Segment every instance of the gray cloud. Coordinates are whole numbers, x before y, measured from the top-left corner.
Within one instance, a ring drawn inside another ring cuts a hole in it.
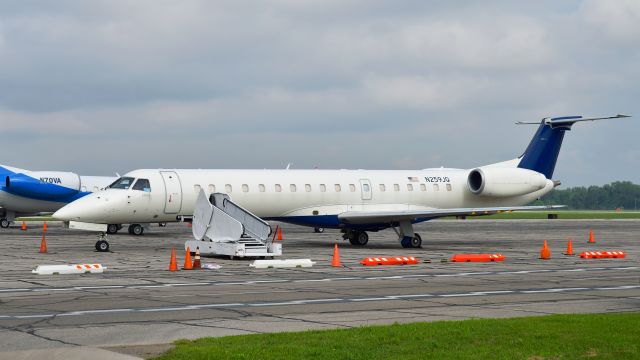
[[[147,167],[283,167],[290,161],[297,167],[352,168],[422,168],[434,166],[470,167],[513,158],[522,152],[536,128],[513,126],[514,121],[533,121],[545,116],[573,114],[600,115],[620,112],[638,115],[633,119],[578,126],[567,136],[555,176],[568,185],[598,184],[622,178],[638,182],[638,116],[640,37],[640,3],[634,0],[606,2],[592,0],[564,2],[544,1],[526,4],[503,1],[486,2],[404,1],[279,1],[227,2],[203,1],[79,1],[2,3],[0,7],[0,135],[7,156],[1,162],[27,168],[47,168],[101,174]]]

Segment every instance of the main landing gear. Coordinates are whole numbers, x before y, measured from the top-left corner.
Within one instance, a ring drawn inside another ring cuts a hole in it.
[[[109,244],[106,239],[106,234],[104,233],[100,233],[98,237],[100,239],[96,242],[95,247],[96,251],[101,252],[108,252],[109,250]]]
[[[123,226],[119,224],[109,224],[107,228],[107,234],[115,234],[120,230],[121,230]]]
[[[11,221],[5,218],[1,218],[3,219],[0,219],[0,227],[3,228],[9,228],[10,224],[11,226]]]
[[[143,235],[144,231],[144,227],[142,225],[138,224],[131,224],[128,228],[128,233],[132,235],[139,236]]]
[[[351,244],[355,246],[365,246],[368,242],[369,238],[368,233],[364,231],[348,230],[344,232],[343,237],[344,239],[348,239]]]
[[[422,243],[421,236],[413,231],[413,226],[411,222],[401,222],[397,228],[395,227],[392,229],[395,231],[399,238],[400,243],[403,248],[420,248]]]

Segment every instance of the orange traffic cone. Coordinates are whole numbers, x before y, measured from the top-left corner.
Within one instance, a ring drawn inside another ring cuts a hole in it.
[[[197,246],[193,263],[193,269],[196,270],[201,269],[201,262],[199,246],[198,248]]]
[[[563,255],[572,256],[574,255],[572,247],[572,240],[569,238],[568,240],[567,249],[566,253]]]
[[[24,220],[22,223],[21,229],[22,231],[26,231],[27,229],[26,223]]]
[[[278,241],[282,241],[283,239],[282,228],[280,227],[278,227],[277,232],[277,239]]]
[[[590,229],[589,237],[589,241],[587,242],[591,243],[595,243],[594,234],[592,229]]]
[[[341,263],[339,253],[338,245],[336,243],[334,246],[333,256],[331,264],[331,266],[336,267],[341,267]]]
[[[551,253],[547,243],[547,240],[544,240],[543,248],[541,249],[540,254],[540,259],[544,259],[545,260],[550,259],[551,255]]]
[[[43,232],[46,232],[47,230],[47,225],[46,220],[43,224]]]
[[[172,248],[172,250],[170,262],[169,271],[176,272],[174,271],[179,271],[178,266],[177,268],[176,255],[175,248]]]
[[[45,234],[43,233],[41,242],[40,247],[39,253],[47,253],[47,248]]]
[[[192,270],[193,268],[192,260],[191,259],[190,249],[188,246],[186,250],[184,265],[183,268],[185,270]]]

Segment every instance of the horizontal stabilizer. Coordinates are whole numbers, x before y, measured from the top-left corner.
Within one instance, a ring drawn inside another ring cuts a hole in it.
[[[543,118],[543,122],[549,125],[553,128],[558,127],[569,127],[578,122],[591,121],[611,119],[627,118],[632,116],[621,114],[616,114],[618,115],[604,117],[584,118],[581,116],[567,116],[551,118]],[[517,125],[525,125],[529,124],[538,125],[541,123],[539,122],[516,122]]]

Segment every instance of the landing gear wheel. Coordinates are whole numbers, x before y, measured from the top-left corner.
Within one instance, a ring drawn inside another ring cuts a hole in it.
[[[157,225],[159,225],[159,227],[166,227],[167,225],[167,223],[165,222],[161,222]]]
[[[95,247],[98,252],[108,252],[109,250],[109,243],[105,240],[100,240],[96,242]]]
[[[5,228],[9,228],[9,227],[11,223],[8,219],[4,218],[3,217],[0,221],[0,227]]]
[[[144,231],[144,228],[139,224],[133,224],[129,226],[129,231],[132,235],[139,236],[143,235]]]
[[[412,240],[414,239],[408,236],[404,236],[402,240],[401,241],[401,246],[404,248],[408,248],[412,247]]]
[[[364,231],[358,231],[353,233],[353,234],[349,239],[349,240],[352,245],[359,246],[365,246],[368,242],[369,238],[368,234]]]
[[[107,234],[115,234],[117,233],[119,229],[117,224],[109,224],[107,228]]]
[[[419,234],[415,233],[414,232],[414,236],[411,240],[411,247],[414,248],[421,248],[422,239],[421,238]]]
[[[325,229],[321,227],[315,227],[314,230],[315,233],[323,233]]]

